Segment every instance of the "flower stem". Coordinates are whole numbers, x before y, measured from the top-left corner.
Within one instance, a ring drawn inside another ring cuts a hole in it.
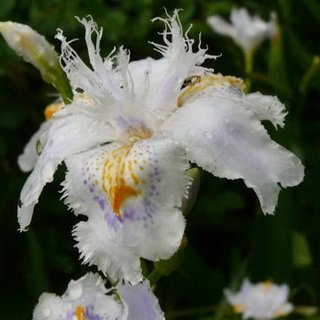
[[[245,71],[245,82],[246,86],[245,91],[247,93],[249,93],[251,89],[251,77],[253,69],[254,51],[252,50],[247,50],[249,51],[244,51],[244,55]]]
[[[305,73],[300,83],[299,90],[301,93],[305,93],[312,79],[320,70],[320,56],[314,56],[312,60],[312,62],[310,66]]]

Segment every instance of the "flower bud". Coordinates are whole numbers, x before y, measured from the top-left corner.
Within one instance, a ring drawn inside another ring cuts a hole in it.
[[[30,63],[40,71],[42,76],[43,80],[56,86],[64,99],[72,97],[70,86],[66,77],[59,63],[58,55],[51,44],[41,35],[30,27],[26,25],[9,21],[5,22],[0,22],[0,31],[7,43],[18,55],[22,56],[24,60]]]

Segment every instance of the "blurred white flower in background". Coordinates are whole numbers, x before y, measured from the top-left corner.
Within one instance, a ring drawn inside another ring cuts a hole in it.
[[[231,13],[230,18],[231,23],[224,20],[224,19],[217,15],[212,16],[207,18],[207,22],[212,28],[215,32],[219,34],[228,36],[232,38],[237,45],[238,45],[246,52],[255,50],[262,42],[264,40],[271,37],[275,34],[276,30],[276,14],[272,12],[271,17],[269,22],[263,21],[258,15],[250,16],[246,8],[241,8],[239,9],[233,9]]]
[[[267,320],[272,319],[289,314],[292,310],[293,306],[288,300],[289,289],[287,285],[278,285],[268,282],[253,284],[248,280],[246,279],[238,292],[234,293],[229,290],[225,290],[225,294],[228,301],[233,307],[234,312],[242,314],[243,319],[253,318],[257,320]]]

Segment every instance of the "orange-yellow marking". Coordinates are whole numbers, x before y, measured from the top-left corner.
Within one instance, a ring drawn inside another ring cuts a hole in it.
[[[64,103],[54,103],[47,106],[44,111],[44,115],[46,120],[50,120],[53,116],[53,115],[64,107]]]
[[[130,159],[130,154],[134,146],[137,141],[150,138],[152,134],[151,131],[144,127],[139,128],[131,128],[125,134],[126,138],[130,137],[133,139],[128,139],[130,142],[123,145],[111,151],[104,161],[102,175],[102,187],[108,196],[113,211],[117,216],[122,217],[121,212],[121,208],[124,202],[131,197],[136,197],[143,192],[139,187],[139,184],[144,184],[145,180],[140,180],[135,171],[134,165],[138,164],[137,159]]]
[[[103,183],[102,187],[107,194],[112,208],[115,214],[121,217],[120,209],[122,205],[127,199],[131,197],[135,197],[142,192],[141,190],[136,188],[130,183],[125,179],[125,173],[128,172],[134,185],[139,185],[139,179],[134,172],[131,161],[128,158],[129,155],[134,144],[130,143],[122,146],[116,149],[111,151],[104,163],[104,167],[102,179]],[[108,169],[111,168],[112,170]]]
[[[56,113],[66,106],[65,105],[63,102],[59,102],[57,103],[53,103],[47,106],[44,111],[45,118],[46,120],[50,120],[53,116]],[[74,100],[75,102],[79,102],[85,104],[89,106],[94,106],[96,105],[93,99],[86,93],[79,93],[74,96]]]
[[[237,304],[233,306],[233,311],[236,313],[241,313],[245,311],[246,309],[244,306],[239,304],[238,306]]]
[[[85,320],[85,316],[84,315],[85,311],[84,307],[80,306],[77,306],[75,311],[75,315],[77,320]]]
[[[273,284],[272,281],[269,280],[269,281],[264,282],[262,285],[263,290],[265,291],[269,291],[271,288]]]
[[[182,90],[178,98],[177,105],[180,108],[186,101],[199,93],[209,87],[213,87],[217,85],[226,86],[230,86],[238,88],[243,90],[245,85],[242,79],[231,76],[223,76],[220,74],[211,75],[197,76],[195,81],[193,81],[186,87]]]

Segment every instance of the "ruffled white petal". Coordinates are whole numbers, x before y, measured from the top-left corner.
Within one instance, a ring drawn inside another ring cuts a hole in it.
[[[173,111],[176,107],[176,100],[183,83],[186,78],[196,75],[202,75],[207,70],[204,68],[199,66],[207,59],[217,58],[217,56],[206,54],[207,49],[201,48],[200,43],[197,51],[193,52],[193,47],[195,40],[188,38],[189,28],[184,35],[183,30],[178,15],[179,10],[175,10],[172,16],[170,16],[166,19],[157,18],[153,20],[159,20],[163,21],[165,25],[165,29],[162,34],[163,36],[164,44],[151,43],[155,46],[155,50],[160,52],[164,56],[164,61],[162,61],[162,71],[157,75],[160,83],[151,101],[149,107],[165,114]]]
[[[51,119],[50,121],[47,121],[43,122],[37,132],[34,134],[26,145],[23,152],[19,157],[18,160],[18,164],[21,170],[25,172],[31,171],[34,167],[35,166],[39,156],[40,151],[39,149],[37,153],[37,143],[39,148],[41,149],[41,146],[39,145],[39,141],[46,141],[46,134],[50,127],[52,123]]]
[[[280,127],[284,127],[284,121],[287,114],[284,104],[280,102],[278,98],[274,96],[263,95],[259,92],[254,92],[256,93],[251,93],[246,96],[247,102],[246,100],[246,105],[255,115],[260,121],[266,120],[270,121],[274,126],[275,128]]]
[[[188,166],[182,149],[168,140],[158,140],[152,139],[142,140],[129,144],[112,143],[88,152],[69,157],[66,161],[68,171],[64,185],[66,200],[75,213],[85,215],[88,219],[77,224],[74,230],[74,235],[78,243],[77,246],[85,263],[97,265],[99,269],[110,276],[112,280],[123,279],[128,282],[135,283],[141,280],[140,257],[152,260],[164,259],[169,257],[178,249],[184,232],[185,222],[179,208],[183,197],[186,196],[186,190],[190,179],[185,172]]]
[[[74,89],[80,89],[87,93],[96,101],[109,104],[116,101],[120,101],[123,97],[122,91],[119,85],[115,80],[111,69],[107,67],[109,62],[111,63],[111,57],[105,63],[100,55],[100,42],[102,35],[102,29],[98,30],[96,23],[95,23],[90,16],[89,19],[77,19],[85,26],[85,36],[90,62],[93,70],[87,67],[63,35],[61,29],[55,37],[61,41],[62,54],[60,59],[62,66],[68,77]],[[93,44],[92,34],[96,34],[96,40]]]
[[[200,98],[184,105],[176,112],[172,116],[163,127],[165,133],[186,148],[188,157],[193,161],[216,176],[231,179],[243,179],[247,186],[254,189],[260,201],[261,207],[264,213],[272,214],[275,209],[281,184],[284,187],[296,185],[302,181],[304,174],[304,169],[299,159],[293,154],[271,140],[265,129],[252,113],[246,108],[241,108],[237,101],[223,96],[217,97]]]
[[[42,151],[32,172],[29,176],[21,192],[18,210],[18,219],[20,226],[20,230],[24,231],[28,226],[31,220],[34,206],[38,201],[40,195],[45,184],[53,180],[53,176],[58,166],[68,155],[87,150],[100,144],[109,141],[113,138],[113,134],[109,127],[106,123],[87,117],[76,111],[64,117],[61,116],[64,112],[69,113],[73,107],[69,107],[59,112],[60,118],[54,120],[45,135],[42,135],[39,144],[41,145]]]
[[[149,281],[145,280],[145,281],[134,286],[124,285],[117,285],[116,289],[121,298],[121,300],[127,310],[126,311],[127,315],[126,320],[164,320],[164,314],[160,308],[158,300],[155,296],[151,290]]]
[[[124,312],[124,308],[120,301],[109,295],[107,295],[107,291],[101,278],[96,274],[88,273],[83,277],[75,281],[70,282],[66,291],[61,297],[51,294],[45,293],[40,296],[39,301],[33,312],[33,320],[51,320],[64,319],[69,320],[78,319],[76,320],[85,319],[116,320],[121,319]]]

